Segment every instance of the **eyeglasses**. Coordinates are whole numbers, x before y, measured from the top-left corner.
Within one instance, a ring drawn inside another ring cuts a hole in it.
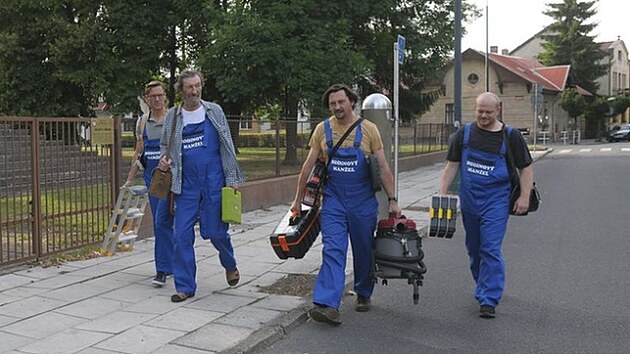
[[[155,95],[150,95],[144,96],[148,99],[153,100],[157,99],[161,99],[167,95],[163,94],[153,94]]]

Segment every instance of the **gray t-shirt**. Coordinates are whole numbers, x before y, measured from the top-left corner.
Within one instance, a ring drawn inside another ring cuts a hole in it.
[[[164,120],[158,122],[154,120],[150,115],[145,125],[145,128],[147,133],[147,137],[149,140],[156,139],[161,139],[162,130],[164,125]],[[136,123],[136,134],[138,133],[143,134],[143,132],[139,132],[140,127],[143,117],[141,116]]]

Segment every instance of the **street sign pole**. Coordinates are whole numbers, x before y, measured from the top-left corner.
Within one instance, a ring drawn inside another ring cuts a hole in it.
[[[534,114],[534,127],[533,125],[534,137],[533,141],[534,143],[534,151],[536,151],[536,129],[537,125],[538,105],[538,84],[534,82],[534,93],[535,97],[534,102],[534,110],[533,108]]]
[[[534,86],[534,96],[532,101],[533,107],[533,133],[534,135],[533,140],[534,150],[536,150],[537,138],[537,133],[538,119],[542,106],[543,100],[542,91],[542,87],[538,83],[534,83],[533,88]]]
[[[403,63],[404,61],[405,38],[398,34],[397,40],[394,44],[394,86],[393,84],[394,92],[394,164],[393,168],[394,180],[394,193],[396,198],[398,198],[398,161],[399,139],[399,65]]]
[[[393,84],[394,92],[394,145],[393,162],[394,184],[394,197],[398,198],[398,147],[399,143],[398,139],[399,129],[399,65],[399,53],[400,49],[397,41],[394,44],[394,86]]]

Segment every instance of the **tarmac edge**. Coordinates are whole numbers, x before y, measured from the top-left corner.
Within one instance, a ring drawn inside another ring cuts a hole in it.
[[[309,301],[288,312],[272,322],[251,334],[248,338],[240,342],[235,346],[220,353],[227,354],[237,354],[254,353],[260,350],[267,348],[272,344],[283,338],[294,329],[308,320],[308,310],[312,305]]]

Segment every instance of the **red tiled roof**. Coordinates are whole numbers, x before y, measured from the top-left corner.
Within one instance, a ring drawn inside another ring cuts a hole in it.
[[[603,51],[605,51],[609,50],[614,42],[612,41],[607,41],[609,42],[605,42],[597,43],[600,45],[600,49]]]
[[[564,89],[569,73],[570,65],[558,65],[560,66],[545,67],[541,67],[537,68],[537,73],[553,84],[560,92]]]
[[[592,94],[588,91],[578,85],[575,86],[575,87],[578,93],[583,96],[592,96]]]
[[[489,60],[498,65],[531,83],[537,83],[543,86],[544,89],[552,91],[563,91],[567,80],[570,67],[569,65],[546,67],[536,60],[490,53]]]
[[[570,69],[570,65],[561,65],[546,67],[536,60],[532,59],[528,59],[512,56],[493,53],[489,53],[488,60],[498,66],[513,73],[529,83],[536,83],[542,86],[544,90],[559,92],[563,91],[566,85]],[[462,55],[462,57],[471,57],[476,56],[484,57],[485,53],[468,48]],[[578,86],[578,92],[583,95],[592,95],[591,93]]]

